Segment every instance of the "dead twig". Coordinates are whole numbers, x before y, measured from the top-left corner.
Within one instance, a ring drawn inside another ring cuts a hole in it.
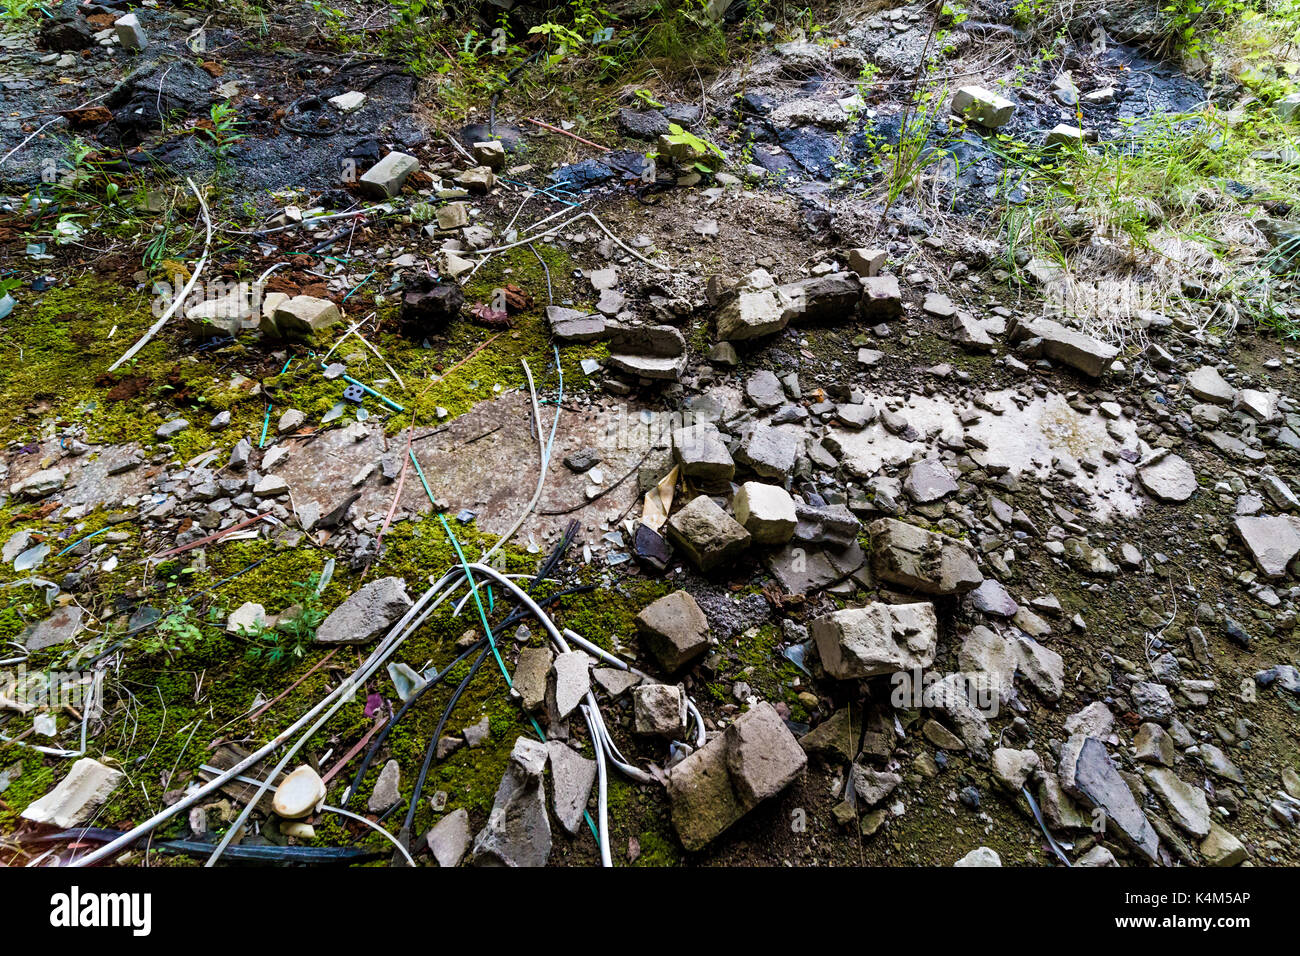
[[[570,138],[587,145],[605,152],[611,151],[609,147],[606,147],[558,127],[528,117],[526,121],[547,130]]]

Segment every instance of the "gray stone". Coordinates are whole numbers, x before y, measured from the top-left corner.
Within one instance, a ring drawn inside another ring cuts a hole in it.
[[[1260,517],[1237,517],[1234,522],[1234,528],[1251,554],[1261,571],[1268,577],[1276,579],[1284,577],[1291,562],[1300,551],[1300,519],[1291,515]]]
[[[901,784],[903,778],[895,773],[877,770],[856,764],[853,769],[853,779],[854,791],[862,805],[873,807],[881,802]]]
[[[1152,767],[1145,772],[1145,776],[1152,789],[1166,806],[1174,823],[1182,829],[1198,839],[1206,838],[1210,832],[1210,813],[1207,799],[1203,791],[1184,782],[1170,769],[1162,767]]]
[[[1149,862],[1158,863],[1159,838],[1137,802],[1131,789],[1116,769],[1104,744],[1095,738],[1075,735],[1062,746],[1058,770],[1062,789],[1088,806],[1102,811],[1106,834],[1114,833]]]
[[[991,734],[985,715],[971,700],[973,694],[978,697],[980,687],[973,685],[967,674],[953,673],[924,687],[922,700],[925,706],[944,714],[949,718],[966,747],[979,759],[986,757]]]
[[[1014,343],[1030,339],[1041,339],[1041,348],[1044,356],[1075,368],[1093,378],[1100,377],[1108,366],[1118,356],[1118,349],[1099,340],[1049,319],[1014,319],[1008,329],[1009,340]]]
[[[273,314],[273,322],[280,334],[288,336],[309,336],[316,332],[339,324],[342,320],[341,312],[335,304],[327,299],[304,295],[297,295],[284,300],[277,305]]]
[[[233,634],[250,633],[254,634],[267,626],[268,617],[264,607],[260,604],[252,602],[246,602],[227,616],[225,628],[227,632]]]
[[[762,410],[771,410],[783,404],[786,400],[783,386],[775,374],[769,370],[759,370],[752,374],[746,383],[745,388],[746,396],[753,405]]]
[[[835,413],[836,420],[847,427],[860,431],[877,418],[877,410],[875,406],[862,403],[841,403],[836,406]]]
[[[617,115],[617,123],[620,130],[627,135],[638,139],[653,140],[669,132],[670,121],[658,110],[636,110],[620,108]]]
[[[989,129],[997,129],[1009,123],[1015,111],[1015,104],[1006,98],[978,86],[968,85],[959,88],[953,96],[950,105],[951,112],[956,115]]]
[[[1146,491],[1158,500],[1166,502],[1181,503],[1190,499],[1198,487],[1195,473],[1189,464],[1180,456],[1172,454],[1164,454],[1148,463],[1139,466],[1137,474],[1140,483]]]
[[[608,367],[632,377],[654,381],[676,381],[680,379],[686,363],[686,355],[671,357],[611,353],[606,361]]]
[[[1235,389],[1225,381],[1217,370],[1211,366],[1202,366],[1190,373],[1186,380],[1187,389],[1198,399],[1215,404],[1231,405],[1235,394]]]
[[[814,619],[809,629],[827,674],[837,679],[853,679],[927,668],[933,663],[938,635],[938,627],[933,605],[926,603],[899,605],[873,603],[863,607],[834,611]]]
[[[741,341],[771,335],[784,329],[788,321],[786,312],[787,300],[776,288],[771,276],[765,270],[759,269],[742,278],[734,291],[725,298],[717,311],[716,324],[718,340]]]
[[[882,580],[928,594],[944,595],[964,593],[978,586],[983,580],[975,550],[965,542],[894,519],[884,518],[873,522],[868,529],[873,545],[873,572]]]
[[[681,739],[685,733],[687,718],[687,697],[684,689],[677,685],[643,683],[633,689],[632,694],[635,732],[639,734],[665,737],[671,739]]]
[[[1039,803],[1045,818],[1053,830],[1088,830],[1092,822],[1091,814],[1072,799],[1062,788],[1057,774],[1040,769],[1040,787],[1038,793]]]
[[[953,340],[964,347],[974,350],[985,351],[991,350],[996,344],[984,323],[980,321],[964,310],[958,310],[952,320],[952,332]]]
[[[276,497],[286,494],[289,490],[289,486],[286,480],[278,475],[264,475],[253,488],[253,494],[260,498],[267,498]]]
[[[542,647],[526,647],[521,650],[512,680],[512,688],[520,694],[522,706],[527,712],[535,712],[545,704],[549,676],[554,660],[554,655],[550,647]]]
[[[753,481],[744,483],[732,502],[736,519],[750,534],[754,543],[761,545],[780,545],[789,541],[794,533],[797,521],[795,502],[785,489],[778,486]]]
[[[120,17],[114,22],[113,26],[118,40],[123,49],[132,50],[143,50],[148,44],[148,38],[136,14],[132,13]]]
[[[886,260],[888,255],[887,251],[882,249],[855,248],[850,250],[847,255],[847,263],[849,268],[860,276],[865,277],[872,277],[878,275]]]
[[[829,546],[833,548],[844,549],[856,543],[861,524],[855,515],[844,505],[832,505],[813,507],[797,502],[796,507],[797,524],[794,537],[803,543]]]
[[[462,733],[466,746],[472,749],[483,745],[490,738],[491,732],[490,718],[485,715],[478,722],[462,729]]]
[[[84,613],[80,606],[73,604],[56,609],[50,616],[25,629],[18,637],[28,651],[35,652],[63,644],[73,639],[82,630]]]
[[[400,787],[400,764],[395,760],[389,760],[384,766],[380,773],[368,802],[368,810],[372,813],[381,814],[397,804],[401,798]]]
[[[10,485],[10,493],[34,499],[42,498],[62,488],[67,477],[67,472],[57,468],[49,468],[36,471],[27,477]]]
[[[863,566],[866,560],[866,553],[856,541],[843,548],[809,549],[801,544],[792,544],[765,556],[765,564],[784,590],[792,594],[805,594],[829,587],[843,580]]]
[[[1074,866],[1094,868],[1099,867],[1114,867],[1119,865],[1112,852],[1103,846],[1097,845],[1077,859]]]
[[[672,434],[674,458],[681,467],[682,475],[701,487],[707,489],[724,487],[734,476],[735,464],[715,425],[708,423],[700,423],[675,430]]]
[[[1240,770],[1227,756],[1220,748],[1207,742],[1199,745],[1199,754],[1204,765],[1210,773],[1219,778],[1240,785],[1245,785],[1245,780]]]
[[[176,418],[168,421],[159,426],[155,431],[155,437],[165,441],[173,437],[183,431],[189,428],[190,423],[186,420],[182,418]]]
[[[538,867],[547,865],[552,847],[552,837],[546,806],[543,773],[550,756],[546,745],[520,736],[516,742],[505,774],[498,788],[487,824],[475,838],[470,859],[471,864],[478,866]]]
[[[1136,712],[1144,720],[1167,726],[1175,714],[1175,705],[1168,690],[1163,684],[1142,681],[1134,684],[1130,692]]]
[[[675,672],[703,654],[709,646],[709,625],[707,619],[692,595],[683,590],[677,590],[655,601],[642,610],[636,619],[637,630],[642,640],[668,673]]]
[[[762,425],[753,425],[737,452],[736,461],[760,477],[780,481],[788,479],[793,471],[798,458],[800,445],[798,438],[783,429]]]
[[[1140,762],[1172,766],[1176,756],[1175,745],[1170,735],[1159,724],[1148,722],[1142,724],[1134,738],[1135,758]]]
[[[438,208],[436,212],[436,218],[438,229],[445,231],[453,231],[468,226],[470,221],[470,205],[466,202],[450,202]]]
[[[1059,124],[1048,131],[1045,141],[1047,147],[1057,147],[1076,148],[1082,146],[1084,139],[1083,131],[1078,127],[1067,124]]]
[[[1026,678],[1038,693],[1051,702],[1061,699],[1064,689],[1064,661],[1060,654],[1024,635],[1016,635],[1015,646],[1018,657],[1018,669]]]
[[[879,275],[862,279],[863,293],[861,309],[864,320],[868,322],[885,322],[900,318],[903,310],[902,297],[897,278],[891,275]]]
[[[598,314],[581,312],[573,309],[553,305],[546,308],[546,317],[554,337],[562,342],[573,342],[584,343],[602,341],[608,337],[607,323],[604,317]]]
[[[1247,851],[1238,838],[1212,821],[1209,827],[1209,833],[1199,846],[1208,866],[1220,867],[1241,865],[1248,857]]]
[[[464,808],[459,808],[445,816],[432,827],[426,836],[426,841],[432,854],[440,867],[454,867],[458,865],[469,848],[471,839],[470,824],[468,813]]]
[[[997,852],[987,846],[981,846],[970,852],[954,863],[953,867],[1001,867],[1002,865],[1000,857]]]
[[[863,723],[861,707],[851,702],[849,706],[842,707],[816,727],[798,739],[805,752],[823,754],[845,762],[853,761],[858,755],[863,731]],[[958,747],[962,746],[958,740]]]
[[[969,593],[968,599],[973,608],[982,613],[1004,618],[1014,617],[1021,608],[1001,583],[991,578],[986,578],[980,585]]]
[[[363,644],[382,636],[411,608],[413,603],[406,591],[406,583],[402,578],[390,576],[373,581],[351,595],[322,622],[316,633],[316,642],[327,644]]]
[[[562,719],[568,716],[585,698],[590,688],[590,658],[582,651],[570,651],[556,656],[553,667],[555,675],[555,701],[558,717]]]
[[[764,800],[773,797],[791,783],[806,766],[806,754],[770,704],[762,702],[738,718],[719,735],[667,771],[667,792],[670,800],[673,825],[684,847],[691,852],[701,849]]]
[[[297,409],[287,409],[280,417],[277,426],[277,433],[281,435],[291,434],[301,427],[306,421],[306,415],[301,411]]]
[[[553,792],[552,797],[555,814],[561,825],[570,834],[576,834],[581,827],[586,806],[597,775],[597,763],[584,757],[562,741],[551,740],[546,745],[549,756]]]
[[[0,554],[0,558],[5,564],[9,564],[34,544],[33,532],[29,530],[19,530],[7,540]],[[793,503],[790,509],[793,515]]]
[[[380,199],[390,199],[399,194],[408,177],[420,167],[417,157],[393,150],[361,176],[359,180],[360,189],[365,195]]]
[[[592,674],[596,682],[606,693],[611,699],[616,699],[641,682],[641,677],[633,672],[610,667],[593,669]]]
[[[785,316],[788,322],[831,322],[853,318],[862,298],[862,287],[858,278],[848,272],[834,272],[820,276],[816,276],[779,286],[779,292],[786,298]]]
[[[750,534],[735,519],[728,515],[708,495],[699,495],[670,518],[667,526],[669,537],[701,571],[707,573],[727,564],[739,556],[750,545]]]
[[[942,463],[937,458],[926,458],[912,465],[903,484],[903,489],[912,500],[920,504],[926,504],[939,500],[958,491],[957,484]]]
[[[1009,748],[998,748],[993,751],[991,758],[991,767],[996,780],[1011,793],[1019,793],[1041,764],[1040,756],[1033,750],[1017,750]]]
[[[1019,654],[1012,641],[982,625],[973,628],[963,640],[957,661],[963,673],[970,675],[985,675],[987,688],[997,690],[999,700],[1004,703],[1010,701],[1015,691],[1015,677],[1019,661]]]
[[[507,158],[503,143],[499,139],[473,142],[471,149],[476,160],[494,170],[500,170],[505,167]]]

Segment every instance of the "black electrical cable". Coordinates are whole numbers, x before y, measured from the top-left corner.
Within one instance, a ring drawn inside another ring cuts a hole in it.
[[[345,809],[357,792],[365,775],[383,744],[397,723],[421,697],[446,676],[450,670],[485,643],[485,639],[480,639],[455,658],[444,670],[433,678],[402,705],[371,744],[342,804]],[[531,614],[529,610],[517,608],[499,625],[493,629],[493,638],[501,636],[509,626]],[[596,589],[594,585],[582,585],[555,594],[539,601],[540,606],[546,607],[566,596]]]
[[[490,645],[483,648],[479,656],[453,693],[427,746],[423,763],[408,808],[407,813],[397,839],[409,849],[411,828],[428,773],[431,768],[439,741],[456,703],[487,657],[491,649]]]
[[[453,695],[446,708],[439,723],[426,748],[425,759],[411,796],[406,816],[398,838],[409,850],[410,832],[428,774],[443,730],[458,699],[485,659],[492,647],[489,643]],[[539,584],[563,556],[577,531],[578,524],[576,520],[570,522],[565,534],[550,556],[530,582],[530,587]],[[489,634],[494,636],[503,630],[516,617],[513,611],[500,626],[490,630]],[[555,595],[545,603],[550,603],[559,596]],[[515,611],[530,614],[525,608]]]
[[[409,697],[389,720],[370,746],[354,777],[341,807],[346,808],[356,793],[368,769],[379,750],[399,720],[430,690],[443,680],[453,668],[476,650],[480,650],[487,640],[481,638],[461,653],[444,669],[433,677],[414,694]]]

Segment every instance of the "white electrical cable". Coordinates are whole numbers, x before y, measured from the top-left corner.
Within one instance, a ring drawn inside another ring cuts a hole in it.
[[[697,729],[697,732],[695,745],[696,749],[703,747],[706,741],[706,735],[704,721],[699,711],[688,694],[686,700],[688,711],[694,722]]]
[[[343,683],[269,742],[206,784],[132,829],[87,855],[69,862],[71,867],[84,867],[101,861],[128,847],[142,836],[150,832],[167,820],[215,792],[235,777],[257,764],[288,740],[339,696],[350,695],[405,639],[404,629],[440,590],[458,587],[464,577],[463,572],[457,569],[446,575],[423,594],[391,629],[368,659]]]
[[[603,716],[597,708],[594,712],[597,731],[609,761],[627,776],[639,783],[646,784],[655,784],[655,778],[648,773],[632,765],[623,758],[613,741],[608,729],[603,720]],[[589,692],[590,697],[594,700],[594,695]]]
[[[354,820],[361,823],[374,830],[396,846],[406,858],[412,867],[416,866],[415,862],[403,845],[387,831],[374,822],[364,817],[341,808],[321,803],[320,810],[337,814]],[[234,780],[254,786],[262,786],[265,781],[244,775],[237,775]],[[211,773],[221,773],[221,769],[207,764],[202,764],[200,770]]]
[[[284,755],[262,784],[258,792],[245,806],[204,865],[210,867],[214,866],[226,848],[240,830],[273,781],[288,763],[316,732],[328,722],[342,706],[351,700],[351,695],[339,695],[331,708],[303,733],[299,739]],[[442,580],[449,582],[439,595],[419,617],[379,657],[378,648],[372,656],[373,664],[362,665],[369,668],[355,680],[355,684],[363,684],[400,646],[414,631],[418,629],[439,605],[458,589],[465,574],[460,568],[446,574]]]
[[[70,861],[69,866],[84,867],[100,861],[125,848],[173,816],[201,800],[264,759],[316,717],[315,721],[282,757],[223,837],[204,866],[214,865],[281,771],[306,742],[336,714],[338,709],[353,698],[353,694],[443,602],[472,580],[467,572],[475,572],[492,579],[507,590],[533,614],[562,653],[570,651],[565,633],[579,645],[621,668],[639,674],[634,668],[570,630],[562,632],[547,613],[512,579],[528,576],[506,574],[480,562],[451,570],[424,592],[351,676],[273,740],[170,807],[84,857]],[[635,781],[652,784],[655,778],[629,763],[615,745],[601,715],[594,692],[589,690],[582,710],[596,751],[600,784],[598,795],[598,831],[603,865],[612,866],[608,842],[606,759]],[[704,727],[698,711],[688,697],[688,707],[697,725],[699,743],[703,743]],[[538,491],[539,496],[549,456],[542,445],[543,472]],[[387,832],[377,827],[390,840],[394,839]]]
[[[322,805],[320,809],[337,814],[364,824],[383,836],[397,848],[405,858],[412,868],[417,865],[408,851],[401,842],[381,826],[360,815],[344,809],[328,805]]]
[[[647,265],[664,272],[672,271],[669,267],[648,259],[628,246],[612,233],[594,213],[586,210],[570,219],[544,230],[543,234],[555,232],[585,218],[589,218],[617,245],[630,255]],[[476,254],[488,255],[507,250],[537,241],[541,236],[531,229],[528,237],[505,245],[472,251]],[[539,225],[543,220],[533,226]]]
[[[534,381],[527,360],[521,360],[528,382],[535,419],[537,423],[541,465],[540,473],[536,490],[529,504],[505,534],[488,550],[481,555],[479,561],[485,562],[512,538],[540,501],[549,467],[551,447],[543,437],[541,416]],[[556,413],[551,430],[552,441],[558,425],[561,409],[557,403]]]
[[[205,198],[191,179],[187,179],[187,183],[198,200],[206,226],[206,236],[202,255],[188,281],[172,304],[156,322],[115,362],[107,370],[113,372],[124,363],[132,359],[170,319],[182,306],[195,285],[207,261],[211,242],[213,229],[209,211]]]
[[[596,757],[598,782],[598,813],[597,826],[602,862],[602,866],[609,868],[613,866],[608,837],[608,815],[607,770],[602,746],[597,742],[594,748]],[[585,703],[581,708],[589,728],[594,725],[588,707]]]

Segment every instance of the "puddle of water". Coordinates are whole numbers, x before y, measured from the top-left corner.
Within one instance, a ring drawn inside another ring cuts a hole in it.
[[[979,408],[980,421],[968,427],[962,425],[958,413],[971,407],[940,397],[913,396],[898,410],[924,438],[913,443],[888,432],[878,420],[859,432],[832,426],[828,431],[842,447],[844,465],[850,472],[864,478],[874,475],[883,465],[900,466],[923,449],[936,450],[939,439],[974,438],[988,447],[986,451],[972,450],[971,455],[979,463],[1006,469],[1017,476],[1048,477],[1054,472],[1053,461],[1060,461],[1076,474],[1068,480],[1088,496],[1099,519],[1135,515],[1142,499],[1133,490],[1134,465],[1124,461],[1109,462],[1103,454],[1127,448],[1148,451],[1137,436],[1134,421],[1123,419],[1109,423],[1097,411],[1084,415],[1072,409],[1061,394],[1033,399],[1022,408],[1011,399],[1015,392],[1007,390],[984,395],[989,405],[1004,410],[1000,416]],[[1118,443],[1107,430],[1108,423],[1114,426],[1124,440]],[[1079,466],[1082,460],[1098,465],[1091,475]],[[868,402],[883,406],[884,395],[869,395]]]

